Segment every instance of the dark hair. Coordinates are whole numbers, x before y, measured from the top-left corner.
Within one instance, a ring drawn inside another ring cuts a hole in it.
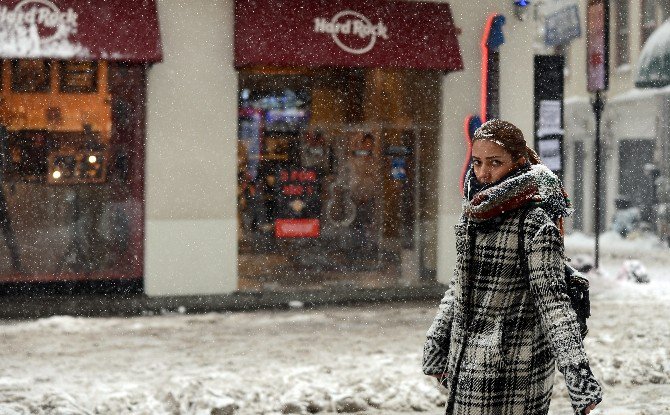
[[[515,161],[525,156],[531,164],[541,164],[541,160],[537,153],[531,148],[527,146],[525,139],[521,130],[510,122],[497,119],[491,119],[480,126],[474,133],[473,142],[477,140],[488,140],[494,142],[504,148],[512,157]]]

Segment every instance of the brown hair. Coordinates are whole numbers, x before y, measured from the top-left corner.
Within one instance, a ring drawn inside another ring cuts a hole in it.
[[[524,156],[532,164],[541,164],[541,160],[537,153],[531,148],[527,146],[525,139],[521,130],[510,122],[497,119],[491,119],[480,126],[474,133],[473,142],[477,140],[488,140],[494,142],[504,148],[512,157],[515,161]]]

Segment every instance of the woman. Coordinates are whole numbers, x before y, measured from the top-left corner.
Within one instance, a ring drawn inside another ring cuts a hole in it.
[[[481,126],[474,135],[472,151],[472,166],[466,178],[462,220],[456,227],[457,263],[454,277],[428,333],[424,349],[423,369],[425,374],[437,377],[449,392],[446,407],[446,414],[540,415],[548,412],[556,365],[563,374],[575,413],[588,414],[601,400],[601,388],[591,372],[584,350],[578,324],[566,291],[563,262],[562,218],[570,212],[569,203],[557,177],[542,164],[534,151],[526,146],[522,132],[512,124],[501,120],[490,120]],[[524,233],[523,244],[528,266],[522,266],[518,246],[520,225]]]

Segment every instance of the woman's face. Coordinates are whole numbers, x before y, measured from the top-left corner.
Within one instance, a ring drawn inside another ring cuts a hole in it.
[[[521,165],[525,160],[520,160],[514,161],[511,154],[501,146],[492,141],[481,139],[474,141],[472,148],[472,164],[474,173],[478,181],[483,184],[490,184],[496,182]]]

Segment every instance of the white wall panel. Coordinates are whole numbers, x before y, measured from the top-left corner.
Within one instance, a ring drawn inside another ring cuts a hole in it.
[[[233,0],[209,1],[157,0],[164,55],[164,61],[149,70],[146,178],[146,233],[145,284],[148,295],[185,294],[211,294],[235,290],[237,283],[237,268],[236,175],[237,75],[233,67]]]

